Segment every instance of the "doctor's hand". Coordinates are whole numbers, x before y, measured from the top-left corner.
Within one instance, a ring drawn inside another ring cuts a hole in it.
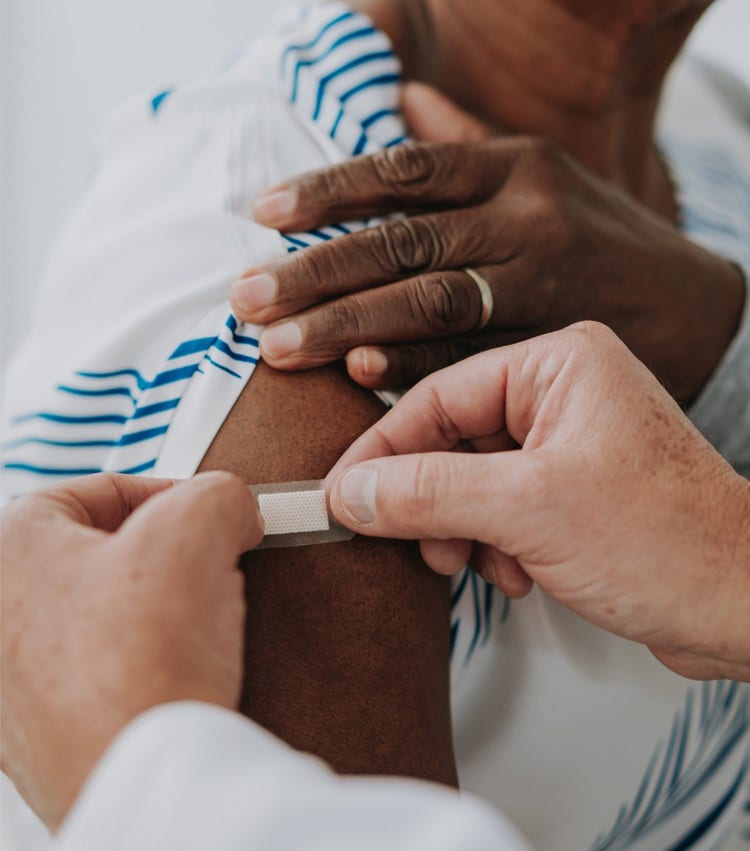
[[[258,544],[264,534],[255,499],[239,480],[225,473],[208,473],[184,483],[111,475],[89,477],[16,500],[2,511],[2,768],[50,828],[58,826],[92,768],[119,730],[142,711],[163,703],[187,698],[235,708],[241,683],[245,607],[242,574],[237,568],[238,555]]]
[[[403,145],[284,182],[256,201],[257,221],[289,233],[401,211],[412,214],[321,244],[247,271],[232,289],[232,307],[240,319],[266,324],[260,343],[264,359],[278,369],[306,369],[346,356],[349,376],[367,388],[384,390],[410,386],[427,374],[477,352],[556,330],[580,320],[597,320],[610,326],[684,404],[695,398],[721,358],[737,329],[744,298],[743,278],[735,267],[685,239],[676,227],[637,202],[612,183],[593,174],[554,144],[531,137],[484,138],[480,126],[432,92],[420,112],[413,108],[415,86],[411,87],[409,118],[433,144]],[[473,280],[462,267],[474,267],[487,282],[494,307]],[[417,103],[425,101],[425,86],[416,86]],[[438,138],[435,125],[451,130]]]
[[[534,582],[566,606],[598,626],[648,646],[662,662],[685,677],[750,679],[750,484],[734,472],[693,427],[659,383],[606,327],[584,322],[566,330],[474,357],[425,379],[352,446],[328,476],[331,506],[341,523],[361,534],[422,540],[423,558],[440,573],[456,573],[468,560],[484,578],[514,596],[523,596]]]

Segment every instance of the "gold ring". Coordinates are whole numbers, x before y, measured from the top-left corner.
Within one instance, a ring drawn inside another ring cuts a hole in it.
[[[469,267],[464,267],[464,271],[470,276],[477,286],[481,297],[482,307],[480,318],[475,330],[479,331],[485,328],[489,322],[493,312],[494,306],[494,298],[489,284],[485,278],[478,272],[474,269]]]

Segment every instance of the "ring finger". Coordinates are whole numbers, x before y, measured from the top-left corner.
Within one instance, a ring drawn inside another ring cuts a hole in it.
[[[374,289],[367,290],[325,303],[267,327],[261,335],[260,346],[263,358],[273,366],[289,369],[311,368],[341,358],[352,348],[365,344],[394,343],[464,335],[478,328],[487,304],[482,292],[472,277],[463,270],[432,273]],[[486,267],[478,270],[488,283],[493,296],[490,325],[500,321],[512,324],[513,315],[500,317],[504,299],[499,305],[493,294],[502,289],[503,267]]]

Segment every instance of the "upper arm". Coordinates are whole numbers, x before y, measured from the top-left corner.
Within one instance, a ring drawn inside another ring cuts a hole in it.
[[[449,589],[446,580],[425,568],[415,543],[357,538],[349,542],[251,553],[244,557],[248,610],[246,634],[246,667],[242,711],[294,746],[323,757],[338,770],[346,773],[401,774],[455,783],[449,708]],[[322,479],[352,441],[382,415],[382,405],[370,394],[356,387],[335,367],[300,373],[278,373],[261,363],[206,455],[200,469],[229,469],[251,483]]]

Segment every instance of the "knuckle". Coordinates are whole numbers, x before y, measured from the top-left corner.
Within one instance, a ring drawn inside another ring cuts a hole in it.
[[[566,331],[573,345],[598,349],[607,346],[622,345],[616,334],[606,325],[600,322],[592,320],[584,320],[575,323],[567,328]]]
[[[567,184],[562,175],[567,169],[564,152],[552,142],[546,139],[528,138],[522,144],[522,152],[523,174],[529,185],[526,190],[526,207],[536,221],[542,221],[547,224],[565,219],[565,188]]]
[[[124,488],[123,475],[110,472],[103,473],[103,480],[107,483],[115,497],[119,505],[121,516],[126,517],[129,513],[129,503]]]
[[[416,272],[427,269],[435,265],[440,265],[441,253],[440,241],[432,225],[423,219],[405,219],[391,222],[386,225],[373,229],[369,234],[370,245],[374,255],[380,263],[386,275]]]
[[[401,387],[410,387],[415,385],[425,377],[444,364],[436,365],[432,347],[426,344],[413,344],[401,347],[392,356],[394,367],[398,372],[398,379]]]
[[[346,342],[360,337],[362,330],[361,316],[354,299],[342,299],[330,303],[325,308],[323,314],[323,325],[322,332],[329,340]]]
[[[448,415],[443,405],[436,385],[433,379],[426,382],[426,397],[424,401],[425,406],[429,409],[431,418],[441,433],[444,445],[452,447],[456,446],[461,440],[461,432],[452,420]]]
[[[429,185],[434,176],[436,169],[434,150],[428,145],[397,145],[372,158],[371,162],[377,181],[384,186],[396,197],[411,195]]]
[[[305,201],[316,208],[335,206],[342,197],[348,197],[356,190],[356,182],[351,174],[352,164],[344,163],[339,167],[315,172],[306,179],[300,180],[297,187],[299,202]]]
[[[449,339],[444,341],[402,346],[392,351],[390,356],[395,378],[397,375],[401,387],[412,387],[432,374],[483,350],[482,343],[475,341]],[[450,423],[446,423],[445,434],[452,433]]]
[[[571,325],[562,332],[567,335],[570,352],[587,371],[607,374],[613,369],[618,370],[628,361],[636,361],[627,346],[611,328],[604,324],[593,320],[584,320]]]
[[[412,310],[422,321],[429,331],[438,336],[464,331],[471,327],[475,322],[478,311],[476,287],[470,287],[457,277],[449,277],[441,274],[425,276],[417,280],[412,296]]]
[[[569,209],[567,198],[556,185],[542,182],[536,184],[519,199],[517,211],[522,232],[529,234],[532,241],[540,245],[546,267],[552,259],[568,258],[580,243],[580,235]]]
[[[335,260],[336,253],[333,244],[310,247],[304,250],[295,252],[277,271],[277,276],[279,283],[280,296],[290,302],[295,302],[302,294],[299,282],[304,282],[304,286],[307,291],[305,295],[315,298],[324,296],[329,282],[335,278],[337,264]],[[344,246],[336,246],[340,251]]]
[[[434,454],[423,456],[418,456],[415,462],[412,494],[415,510],[429,528],[439,515],[439,506],[446,493],[451,493],[451,479],[452,471],[451,466],[448,462],[450,456],[442,454]]]
[[[563,200],[557,189],[544,182],[539,182],[525,196],[523,200],[523,211],[528,227],[536,229],[542,228],[546,239],[551,235],[551,231],[563,230],[566,219]]]
[[[492,558],[486,558],[480,563],[478,572],[483,579],[489,584],[499,588],[500,586],[499,582],[500,578],[496,564]]]

